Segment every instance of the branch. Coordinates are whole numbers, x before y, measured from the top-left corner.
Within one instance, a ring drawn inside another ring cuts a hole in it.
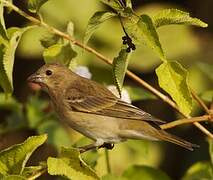
[[[30,21],[35,24],[46,28],[51,32],[56,34],[70,41],[74,44],[93,54],[101,60],[110,65],[112,65],[112,60],[106,57],[94,49],[86,45],[85,45],[78,41],[74,39],[69,35],[49,25],[44,22],[37,19],[32,16],[29,15],[8,1],[4,0],[0,0],[0,1],[4,3],[4,5],[11,8],[16,12]],[[178,112],[187,118],[192,118],[189,116],[187,116],[182,113],[177,106],[170,98],[163,94],[159,91],[137,76],[133,73],[131,71],[127,70],[126,74],[131,78],[142,86],[150,92],[156,96],[161,99],[172,107]],[[213,134],[207,130],[207,129],[197,122],[192,123],[204,133],[208,136],[213,139]]]
[[[191,92],[191,93],[193,97],[201,107],[205,110],[207,114],[209,114],[209,110],[205,103],[201,100],[199,96],[191,89],[190,88]]]
[[[212,120],[212,117],[209,115],[203,115],[203,116],[188,118],[178,120],[170,122],[171,123],[167,123],[159,126],[163,129],[166,129],[173,128],[173,127],[181,125],[186,124],[197,122],[208,121],[208,120]]]

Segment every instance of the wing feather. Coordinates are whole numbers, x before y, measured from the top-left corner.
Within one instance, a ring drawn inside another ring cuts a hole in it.
[[[71,93],[67,93],[66,102],[72,111],[77,111],[105,116],[120,118],[134,120],[154,121],[163,123],[163,121],[154,118],[148,113],[147,113],[140,109],[130,104],[123,101],[114,96],[110,97],[98,96],[85,95],[85,93],[78,92],[80,91],[76,89],[70,89]]]

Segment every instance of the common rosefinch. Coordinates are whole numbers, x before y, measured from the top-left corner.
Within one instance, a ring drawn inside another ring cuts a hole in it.
[[[161,121],[153,117],[149,114],[138,108],[132,105],[122,101],[114,95],[105,87],[91,80],[82,77],[74,73],[65,66],[57,64],[46,64],[29,77],[28,81],[39,84],[50,96],[56,111],[60,119],[65,122],[74,129],[87,137],[95,141],[94,143],[81,148],[81,152],[98,147],[102,147],[113,148],[110,145],[131,139],[139,139],[162,140],[174,143],[190,150],[192,150],[196,145],[170,134],[163,130],[158,125]]]

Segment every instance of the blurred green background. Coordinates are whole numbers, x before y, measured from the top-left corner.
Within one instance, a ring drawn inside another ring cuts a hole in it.
[[[40,160],[44,160],[48,155],[56,155],[57,151],[60,146],[70,146],[73,144],[84,144],[89,141],[64,125],[59,123],[49,104],[49,100],[46,94],[39,91],[33,92],[26,82],[26,78],[43,64],[42,53],[43,49],[40,43],[40,39],[48,36],[48,32],[42,28],[36,28],[26,32],[22,38],[16,54],[14,69],[14,97],[6,102],[2,94],[0,97],[0,149],[3,149],[13,144],[21,142],[30,135],[37,134],[41,134],[47,132],[49,136],[48,143],[33,155],[31,163],[34,164]],[[133,7],[138,14],[146,13],[153,14],[164,8],[172,7],[188,11],[191,15],[200,19],[209,24],[209,27],[204,29],[186,26],[179,26],[175,25],[159,28],[160,39],[167,55],[169,60],[177,60],[189,70],[190,76],[190,85],[199,95],[208,96],[202,93],[213,89],[213,0],[207,0],[203,1],[195,0],[133,0]],[[158,142],[140,141],[130,141],[116,145],[114,149],[110,152],[110,160],[113,174],[120,175],[129,166],[135,164],[139,165],[141,164],[159,168],[165,172],[173,179],[180,179],[184,174],[187,168],[195,162],[209,160],[208,150],[208,146],[205,135],[193,126],[189,125],[168,130],[171,132],[201,146],[193,152],[188,151],[172,144]],[[45,22],[61,30],[66,30],[67,22],[73,21],[75,28],[75,37],[82,42],[88,20],[96,11],[108,8],[96,0],[80,0],[76,1],[72,0],[50,0],[42,6],[40,12]],[[122,29],[117,19],[113,19],[104,23],[94,34],[88,44],[111,59],[117,55],[122,42]],[[128,68],[158,89],[157,80],[154,70],[161,62],[150,49],[142,46],[133,55]],[[74,59],[77,63],[88,67],[92,74],[92,79],[104,84],[113,84],[112,78],[111,67],[103,63],[93,55],[75,47],[79,55]],[[171,121],[180,118],[168,105],[142,91],[140,97],[132,103],[159,118],[167,121]],[[106,168],[104,150],[99,150],[98,153],[91,152],[84,155],[86,160],[95,167],[99,175],[106,175]],[[7,27],[18,26],[23,26],[30,23],[13,12],[5,15]],[[193,112],[194,116],[201,115],[205,112],[195,104]],[[15,4],[22,9],[26,10],[26,1],[14,1]],[[125,85],[137,87],[137,84],[127,77],[125,81]],[[212,131],[212,124],[202,124]]]

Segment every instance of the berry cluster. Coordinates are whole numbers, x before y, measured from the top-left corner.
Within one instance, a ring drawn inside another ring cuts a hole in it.
[[[135,50],[136,49],[135,44],[132,43],[132,39],[128,36],[123,36],[122,39],[123,40],[123,44],[127,44],[128,46],[126,50],[126,52],[130,52],[131,50]]]

